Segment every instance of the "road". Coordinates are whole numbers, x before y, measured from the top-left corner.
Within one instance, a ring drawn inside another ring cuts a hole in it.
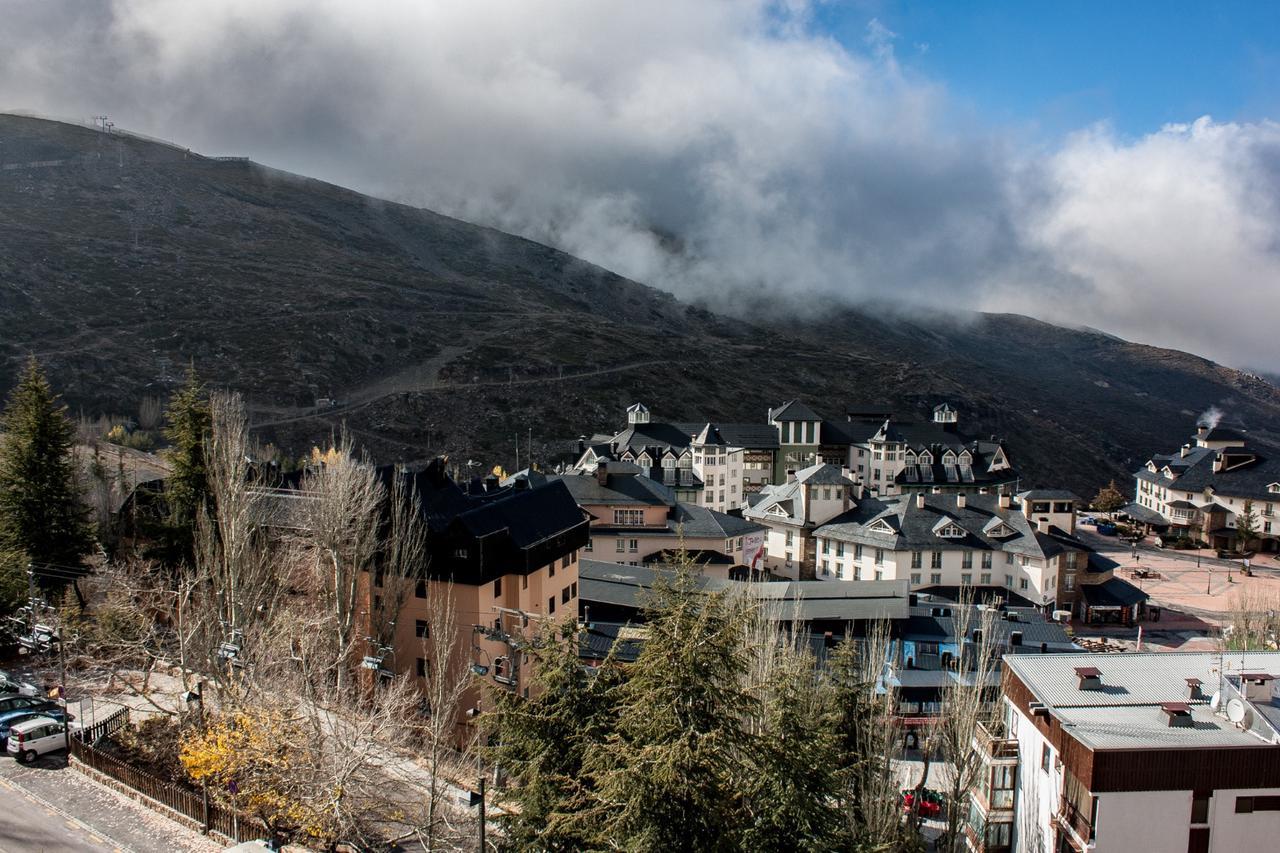
[[[117,851],[121,853],[170,853],[177,850],[213,853],[223,847],[67,767],[64,753],[41,756],[30,766],[21,765],[6,755],[0,758],[0,853],[38,853],[58,851]]]

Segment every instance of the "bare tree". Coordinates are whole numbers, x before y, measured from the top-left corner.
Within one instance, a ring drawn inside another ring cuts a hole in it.
[[[1231,606],[1223,631],[1224,649],[1235,651],[1250,650],[1280,650],[1280,593],[1256,586],[1242,586],[1232,595]]]
[[[973,743],[979,726],[995,717],[995,703],[991,700],[998,661],[993,641],[994,609],[974,607],[972,589],[964,587],[953,610],[953,628],[958,650],[954,663],[954,677],[943,689],[939,713],[931,722],[926,739],[926,748],[940,756],[938,770],[946,798],[946,826],[943,838],[943,849],[955,850],[959,844],[961,822],[967,814],[968,792],[981,765],[981,758]]]
[[[139,403],[138,418],[138,426],[145,430],[154,430],[162,422],[164,410],[164,402],[160,397],[152,395],[145,395]]]

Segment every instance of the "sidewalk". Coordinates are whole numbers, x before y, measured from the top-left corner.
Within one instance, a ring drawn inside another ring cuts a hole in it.
[[[46,850],[81,849],[81,841],[85,849],[132,851],[136,853],[170,853],[177,850],[210,853],[223,849],[221,845],[104,786],[98,784],[67,767],[64,753],[42,757],[28,767],[6,759],[0,761],[0,790],[15,789],[12,793],[37,801],[46,813],[63,816],[63,826],[56,826],[54,821],[40,836],[40,846],[25,846],[11,850]],[[64,833],[56,837],[44,837],[54,831]]]

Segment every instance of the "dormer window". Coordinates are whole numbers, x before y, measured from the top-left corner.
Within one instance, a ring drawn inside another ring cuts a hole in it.
[[[924,465],[933,465],[933,457],[927,450],[919,455],[919,464]]]
[[[971,464],[972,460],[972,454],[966,449],[959,454],[959,463],[965,465]]]
[[[947,524],[937,531],[937,535],[944,538],[963,538],[965,535],[965,531],[957,525],[953,524]]]
[[[643,452],[635,461],[638,466],[642,468],[649,468],[652,464],[651,458]],[[632,461],[625,456],[624,456],[624,461]]]
[[[680,455],[678,462],[680,468],[691,468],[692,462],[691,456],[687,453]]]
[[[954,453],[948,450],[942,457],[944,465],[954,465],[956,458]]]
[[[881,518],[874,521],[869,528],[872,532],[891,534],[895,534],[896,532],[892,526],[885,519]]]
[[[667,454],[662,460],[662,467],[665,469],[672,469],[676,467],[676,458]]]
[[[1273,493],[1280,493],[1280,482],[1275,483],[1268,484],[1268,492]]]

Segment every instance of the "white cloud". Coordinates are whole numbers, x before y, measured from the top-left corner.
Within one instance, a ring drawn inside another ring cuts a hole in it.
[[[650,0],[646,3],[498,0],[344,2],[339,0],[48,0],[40,4],[0,1],[0,107],[27,107],[59,114],[110,112],[119,124],[216,153],[236,154],[513,230],[685,296],[702,297],[723,308],[762,290],[856,302],[884,298],[945,309],[1018,310],[1263,367],[1280,368],[1260,305],[1275,313],[1277,145],[1275,126],[1198,123],[1130,141],[1093,128],[1043,151],[956,112],[943,87],[911,73],[893,53],[896,34],[872,20],[864,53],[848,49],[812,29],[811,4],[800,0]]]

